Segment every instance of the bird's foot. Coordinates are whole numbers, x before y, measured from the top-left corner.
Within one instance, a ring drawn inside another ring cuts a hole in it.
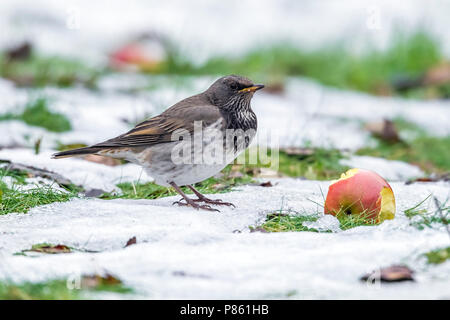
[[[229,202],[225,202],[220,199],[209,199],[209,198],[202,196],[204,197],[200,197],[197,199],[190,199],[194,202],[202,202],[213,205],[220,205],[231,206],[235,208],[235,206],[234,204]],[[182,202],[184,206],[185,205],[187,204],[181,201],[186,200],[183,198],[179,201],[176,203],[181,202]]]
[[[210,205],[200,205],[196,203],[196,200],[198,200],[198,199],[192,200],[194,199],[185,200],[187,199],[181,199],[180,201],[176,201],[172,204],[174,205],[176,204],[180,206],[189,206],[198,210],[200,209],[210,211],[212,211],[221,212],[217,209],[212,208]],[[184,200],[187,202],[182,202],[182,200]]]
[[[194,200],[194,201],[203,202],[209,204],[216,205],[220,205],[231,206],[235,208],[235,206],[234,204],[229,202],[225,202],[220,199],[210,199],[206,197],[201,197],[199,198]]]

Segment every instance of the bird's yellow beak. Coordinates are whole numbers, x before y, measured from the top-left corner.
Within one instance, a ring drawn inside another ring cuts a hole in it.
[[[253,85],[249,87],[239,90],[239,92],[254,92],[263,88],[264,88],[264,85],[260,84],[256,84],[258,85]]]

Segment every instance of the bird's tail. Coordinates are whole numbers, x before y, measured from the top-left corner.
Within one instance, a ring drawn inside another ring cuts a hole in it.
[[[84,148],[79,148],[71,150],[64,151],[53,154],[52,157],[54,159],[64,158],[68,157],[77,156],[81,155],[94,154],[103,149],[99,147],[82,147]]]

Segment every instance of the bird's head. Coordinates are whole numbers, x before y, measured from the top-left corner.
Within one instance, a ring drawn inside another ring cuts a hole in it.
[[[253,96],[253,93],[258,90],[264,88],[264,85],[259,84],[255,84],[247,78],[235,75],[230,75],[221,78],[214,82],[206,92],[215,106],[219,106],[217,107],[230,110],[236,109],[247,108],[250,106],[250,101]]]

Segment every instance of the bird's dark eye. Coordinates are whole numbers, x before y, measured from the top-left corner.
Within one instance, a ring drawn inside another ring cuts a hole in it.
[[[230,86],[230,88],[234,90],[238,89],[238,84],[234,83],[231,83]]]

